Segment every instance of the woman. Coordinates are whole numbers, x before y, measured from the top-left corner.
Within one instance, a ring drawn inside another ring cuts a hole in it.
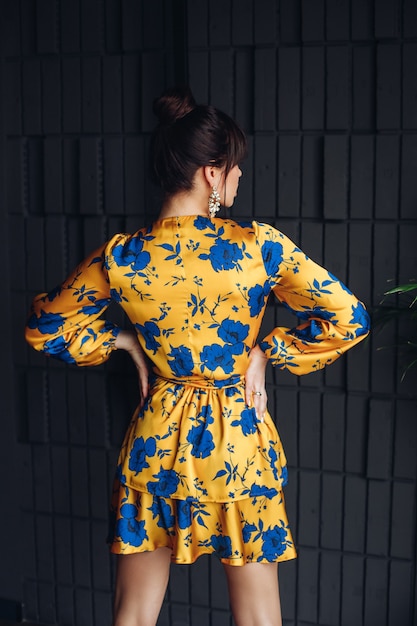
[[[152,139],[151,160],[153,175],[165,194],[159,217],[149,228],[142,228],[133,235],[119,233],[88,257],[60,287],[35,298],[25,332],[28,343],[44,353],[81,366],[102,364],[116,348],[128,351],[138,370],[141,399],[121,448],[113,491],[110,548],[118,557],[114,612],[114,626],[156,624],[168,581],[170,562],[191,563],[204,553],[217,553],[224,565],[235,624],[281,625],[277,562],[296,557],[281,488],[286,484],[286,458],[276,429],[267,409],[265,370],[268,363],[300,375],[315,371],[331,363],[368,334],[368,317],[362,304],[330,273],[306,257],[285,235],[265,223],[232,221],[215,216],[220,206],[232,207],[242,172],[238,167],[246,152],[246,137],[232,119],[214,107],[197,105],[189,89],[170,89],[153,103],[159,122]],[[270,292],[299,318],[295,328],[276,327],[258,343],[258,334]],[[133,324],[132,332],[98,318],[112,300],[120,304]]]

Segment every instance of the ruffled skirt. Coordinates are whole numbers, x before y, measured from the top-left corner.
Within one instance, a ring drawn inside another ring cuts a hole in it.
[[[121,484],[116,479],[111,504],[109,541],[111,553],[126,554],[154,550],[160,547],[167,547],[172,549],[171,561],[180,564],[190,564],[203,554],[214,553],[226,564],[239,566],[254,562],[275,562],[293,559],[297,556],[287,518],[282,491],[270,499],[264,496],[224,503],[203,502],[171,499],[140,492]]]

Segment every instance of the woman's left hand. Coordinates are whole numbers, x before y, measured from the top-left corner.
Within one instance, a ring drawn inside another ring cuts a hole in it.
[[[249,365],[245,374],[245,398],[247,406],[254,407],[259,420],[263,422],[267,404],[267,396],[265,384],[265,373],[268,359],[257,344],[251,351]]]

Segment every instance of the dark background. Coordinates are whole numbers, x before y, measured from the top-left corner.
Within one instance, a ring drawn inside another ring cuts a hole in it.
[[[124,354],[115,353],[107,365],[85,370],[45,359],[24,345],[23,328],[32,296],[59,283],[81,258],[116,232],[136,230],[158,210],[146,173],[146,153],[153,123],[151,100],[172,83],[189,81],[198,101],[212,103],[237,118],[248,134],[251,149],[233,216],[255,218],[273,223],[341,279],[372,309],[390,285],[417,277],[417,2],[410,0],[6,0],[1,3],[2,35],[0,119],[0,257],[4,295],[1,309],[2,345],[0,468],[1,492],[0,615],[65,626],[109,626],[114,565],[105,545],[109,491],[118,448],[137,398],[135,376]],[[397,343],[398,329],[391,323],[325,371],[300,378],[270,370],[269,395],[290,463],[290,482],[285,494],[300,559],[280,566],[284,626],[411,626],[417,624],[416,587],[416,543],[417,399],[415,370],[400,383],[401,363],[395,349],[376,350]],[[203,557],[193,567],[175,565],[159,625],[227,626],[231,624],[223,573],[215,558]],[[266,321],[270,325],[279,314],[271,304]]]

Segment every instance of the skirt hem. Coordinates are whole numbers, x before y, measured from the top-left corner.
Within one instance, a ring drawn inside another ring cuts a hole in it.
[[[252,563],[278,563],[296,559],[298,556],[295,548],[290,549],[288,547],[283,554],[272,560],[263,559],[259,561],[255,560],[246,560],[242,558],[235,559],[219,557],[217,553],[213,550],[202,550],[191,559],[184,559],[176,558],[173,554],[171,557],[172,564],[185,565],[191,565],[197,561],[201,557],[205,555],[213,555],[223,563],[232,566],[241,566],[248,565]],[[172,550],[171,545],[155,545],[152,550],[137,549],[133,547],[122,550],[117,550],[117,544],[110,544],[110,552],[115,555],[120,556],[127,556],[132,554],[136,554],[155,551],[160,548],[167,548]]]

